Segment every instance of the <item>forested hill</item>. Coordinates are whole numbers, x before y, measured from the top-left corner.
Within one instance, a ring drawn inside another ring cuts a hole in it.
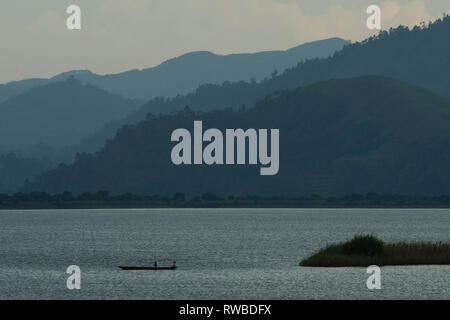
[[[104,138],[112,136],[116,129],[125,124],[132,124],[145,119],[147,113],[157,114],[162,113],[166,114],[188,106],[193,110],[200,110],[204,111],[222,109],[229,107],[239,108],[243,106],[252,107],[257,101],[274,92],[281,89],[290,89],[328,79],[362,76],[367,75],[380,75],[396,78],[420,86],[436,93],[450,100],[450,41],[448,41],[450,33],[450,17],[447,16],[428,25],[417,26],[411,30],[405,27],[400,27],[387,31],[383,31],[378,35],[361,42],[348,45],[342,50],[337,52],[330,58],[315,59],[301,62],[295,67],[287,70],[283,73],[261,82],[253,81],[225,82],[221,85],[211,84],[202,85],[192,93],[169,99],[160,97],[153,99],[125,119],[110,124],[85,144],[98,146],[102,143]]]
[[[94,132],[110,121],[123,118],[143,103],[136,100],[126,99],[120,96],[112,94],[91,85],[83,85],[76,79],[72,77],[65,81],[52,83],[25,92],[0,103],[0,150],[30,149],[38,144],[51,147],[66,146],[77,143],[90,134]]]
[[[80,146],[79,150],[95,150],[101,146],[105,140],[112,137],[119,127],[143,121],[148,113],[156,114],[165,114],[184,109],[187,105],[193,110],[209,111],[232,107],[236,109],[253,107],[256,102],[264,97],[281,89],[291,89],[316,82],[333,78],[340,78],[370,75],[379,75],[393,77],[428,89],[450,100],[450,41],[446,41],[450,34],[450,17],[446,17],[426,26],[418,26],[411,30],[404,27],[381,32],[378,36],[366,40],[362,42],[349,45],[329,58],[308,60],[278,75],[274,73],[271,78],[264,81],[245,81],[233,82],[227,81],[220,85],[214,84],[204,84],[191,93],[171,98],[158,97],[151,100],[124,119],[110,123],[88,139]]]
[[[112,141],[108,141],[103,149],[95,154],[80,154],[73,165],[63,165],[40,176],[32,183],[25,186],[24,191],[44,191],[52,193],[67,191],[76,192],[106,190],[113,194],[130,192],[140,194],[172,194],[179,191],[191,194],[198,194],[211,191],[221,195],[238,194],[279,195],[309,195],[313,193],[324,195],[337,195],[372,192],[399,194],[450,194],[450,188],[450,103],[437,95],[400,81],[384,77],[369,76],[356,78],[326,81],[290,91],[284,91],[260,101],[255,108],[244,111],[227,110],[202,113],[197,113],[187,110],[177,114],[158,117],[151,117],[135,126],[126,126],[120,130]],[[193,132],[193,120],[203,120],[204,128],[280,128],[280,174],[273,176],[259,176],[259,165],[253,166],[218,165],[212,166],[174,166],[170,158],[171,149],[175,143],[170,142],[170,135],[175,128],[186,128]]]
[[[355,43],[337,52],[332,58],[324,59],[316,59],[306,62],[300,62],[297,67],[288,70],[279,77],[273,79],[271,86],[275,88],[287,88],[311,83],[326,79],[367,75],[381,75],[396,78],[422,87],[439,94],[450,100],[450,40],[450,17],[448,15],[428,25],[417,26],[410,30],[406,27],[401,26],[395,29],[380,32],[378,36],[367,39],[360,43]]]
[[[425,26],[417,26],[411,30],[403,26],[387,31],[383,31],[378,35],[360,42],[349,45],[328,58],[320,58],[298,63],[296,67],[287,70],[281,74],[261,83],[227,82],[220,86],[214,85],[203,85],[195,93],[167,101],[167,107],[159,100],[150,102],[145,112],[154,109],[156,114],[166,109],[182,108],[187,105],[194,109],[203,110],[245,105],[250,106],[259,99],[279,89],[294,88],[327,79],[352,77],[368,75],[380,75],[396,78],[425,88],[441,95],[450,100],[450,41],[448,41],[450,34],[450,15]]]

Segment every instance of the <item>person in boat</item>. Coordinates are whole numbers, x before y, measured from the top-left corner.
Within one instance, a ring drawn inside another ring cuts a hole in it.
[[[176,261],[173,261],[173,263],[172,267],[175,268],[176,268]]]
[[[157,268],[157,261],[154,262],[154,267]]]

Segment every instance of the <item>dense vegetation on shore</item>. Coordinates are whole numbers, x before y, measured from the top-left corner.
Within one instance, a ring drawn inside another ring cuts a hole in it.
[[[52,195],[42,192],[6,194],[0,194],[0,209],[30,209],[97,208],[179,208],[187,207],[198,208],[232,208],[249,207],[262,208],[266,207],[305,208],[404,208],[450,208],[450,196],[431,197],[419,196],[381,195],[374,193],[369,193],[365,195],[353,194],[342,197],[322,197],[318,195],[313,195],[305,197],[291,197],[275,196],[271,197],[251,196],[230,196],[223,198],[211,192],[189,198],[183,193],[179,192],[170,197],[157,195],[145,196],[128,193],[121,195],[110,196],[105,190],[94,193],[87,192],[77,195],[67,192]]]
[[[450,265],[450,243],[440,243],[422,242],[408,243],[404,242],[394,243],[385,243],[381,240],[371,235],[357,235],[352,240],[342,243],[330,245],[314,254],[300,263],[301,266],[318,267],[336,267],[355,266],[366,267],[370,265],[384,266],[389,265]]]

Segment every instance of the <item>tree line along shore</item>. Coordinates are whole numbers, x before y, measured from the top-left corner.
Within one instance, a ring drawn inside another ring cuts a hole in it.
[[[219,196],[214,193],[209,192],[196,196],[188,196],[180,191],[171,196],[152,195],[146,196],[128,193],[121,195],[110,195],[106,190],[97,192],[85,192],[77,195],[67,192],[56,194],[49,194],[42,192],[0,194],[0,209],[37,209],[118,208],[232,208],[250,207],[261,208],[267,207],[294,208],[415,208],[450,208],[450,195],[434,196],[414,196],[368,193],[364,195],[358,194],[351,194],[339,197],[335,197],[315,195],[294,197],[276,196],[270,196],[266,197],[253,195],[239,196],[232,195],[225,197]]]

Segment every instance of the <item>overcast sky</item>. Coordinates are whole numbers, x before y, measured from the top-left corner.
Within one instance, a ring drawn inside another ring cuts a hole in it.
[[[439,17],[445,12],[450,13],[450,0],[402,0],[377,2],[373,0],[137,0],[43,0],[36,1],[24,0],[9,0],[0,2],[0,83],[32,77],[49,77],[61,72],[76,69],[87,69],[100,74],[115,73],[131,69],[139,69],[154,66],[167,59],[192,51],[205,50],[220,54],[286,49],[307,42],[332,37],[339,37],[355,41],[362,39],[374,33],[366,29],[366,7],[371,4],[379,4],[382,9],[382,29],[401,24],[410,26]],[[66,7],[71,4],[80,5],[82,13],[82,30],[68,30],[65,23],[67,18]]]

